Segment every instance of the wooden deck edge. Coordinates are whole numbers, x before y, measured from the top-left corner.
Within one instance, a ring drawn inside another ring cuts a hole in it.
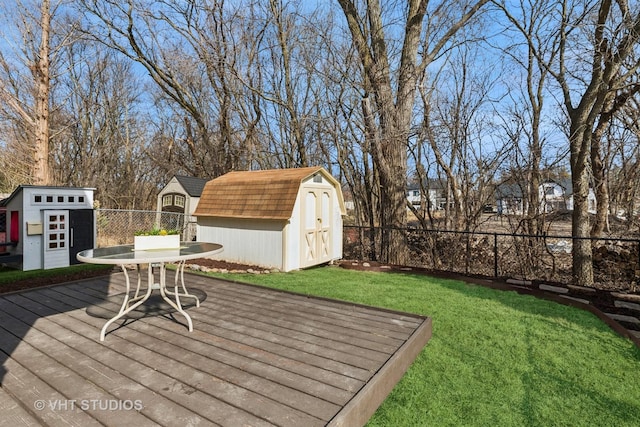
[[[402,377],[432,336],[432,318],[425,318],[424,322],[418,327],[410,337],[346,405],[326,425],[331,427],[352,426],[364,426]]]

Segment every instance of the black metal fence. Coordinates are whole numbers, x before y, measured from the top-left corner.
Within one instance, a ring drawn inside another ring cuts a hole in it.
[[[413,229],[401,229],[409,247],[409,266],[487,277],[495,277],[568,283],[572,283],[572,247],[577,238],[559,235],[530,235],[484,232]],[[640,240],[620,238],[588,238],[592,241],[593,255],[594,279],[597,287],[633,291],[639,286],[640,266]],[[383,229],[377,227],[345,226],[343,258],[385,262],[381,257],[384,252],[381,247]]]

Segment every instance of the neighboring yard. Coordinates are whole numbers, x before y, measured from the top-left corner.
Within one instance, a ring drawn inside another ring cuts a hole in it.
[[[622,338],[589,312],[513,292],[498,291],[457,281],[437,279],[409,274],[360,272],[333,267],[323,267],[298,272],[255,275],[216,275],[230,279],[308,294],[350,301],[430,316],[433,320],[433,337],[404,377],[369,422],[373,426],[607,426],[638,426],[640,421],[640,350],[630,341]]]

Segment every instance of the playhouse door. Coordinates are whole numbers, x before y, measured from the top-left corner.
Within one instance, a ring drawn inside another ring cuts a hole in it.
[[[43,247],[44,269],[56,268],[69,266],[69,236],[68,231],[69,211],[65,210],[46,210],[44,214]]]
[[[79,263],[76,256],[78,252],[88,249],[92,249],[94,246],[94,213],[93,209],[80,209],[69,211],[69,230],[70,234],[69,239],[69,262],[71,265]]]
[[[304,237],[302,267],[310,266],[319,264],[330,261],[332,253],[331,246],[331,195],[329,189],[314,188],[308,190],[304,199],[303,226],[303,233]]]

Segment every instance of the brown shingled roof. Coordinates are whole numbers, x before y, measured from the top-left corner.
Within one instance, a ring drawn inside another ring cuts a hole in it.
[[[322,166],[301,168],[254,171],[230,172],[206,183],[194,215],[195,216],[270,219],[286,220],[291,217],[300,186],[302,180],[322,170]]]

